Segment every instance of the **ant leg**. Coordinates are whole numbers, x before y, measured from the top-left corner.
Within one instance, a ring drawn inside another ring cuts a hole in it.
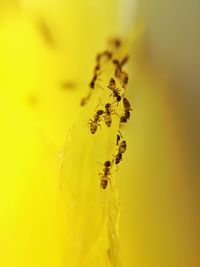
[[[120,130],[118,130],[119,133],[122,139],[123,139],[123,138],[122,134]]]

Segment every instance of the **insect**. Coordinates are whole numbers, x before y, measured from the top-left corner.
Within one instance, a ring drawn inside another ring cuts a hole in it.
[[[125,140],[123,140],[120,145],[119,148],[118,153],[122,154],[126,151],[127,145],[127,144]]]
[[[119,145],[119,143],[120,139],[121,139],[119,134],[117,134],[116,144]]]
[[[127,121],[130,117],[130,112],[132,109],[130,104],[127,98],[124,97],[123,99],[124,113],[121,117],[120,120],[121,123],[126,123]]]
[[[121,72],[122,71],[120,62],[119,61],[115,59],[115,60],[112,61],[115,66],[116,70],[115,68],[115,77],[119,77],[119,76]]]
[[[107,87],[112,90],[112,91],[116,89],[116,82],[112,77],[109,82],[109,85]]]
[[[118,152],[116,156],[115,157],[115,163],[118,164],[119,164],[122,159],[122,153]]]
[[[97,64],[94,69],[94,74],[96,74],[99,70],[100,72],[101,67],[100,69],[100,64]]]
[[[128,83],[128,78],[129,80],[128,75],[125,71],[121,71],[118,77],[120,80],[122,84],[122,87],[125,88]]]
[[[99,74],[95,73],[90,83],[90,88],[93,89],[95,88],[95,84],[98,77],[98,75]]]
[[[126,56],[120,63],[118,59],[117,61],[116,59],[112,61],[115,66],[115,77],[119,79],[121,81],[123,89],[124,87],[125,89],[125,87],[128,83],[128,75],[124,70],[123,72],[122,67],[128,60],[128,56]]]
[[[117,102],[120,102],[121,101],[121,97],[119,93],[120,91],[120,89],[116,87],[116,82],[112,77],[109,82],[109,85],[107,87],[112,90],[112,94],[110,95],[113,95],[116,99]]]
[[[93,135],[95,133],[98,127],[98,126],[102,126],[99,124],[100,118],[104,113],[104,111],[102,110],[98,110],[95,114],[93,120],[91,118],[88,123],[90,126],[90,131]]]
[[[124,97],[123,100],[123,104],[125,111],[131,111],[132,109],[130,103],[127,98]]]
[[[121,116],[120,121],[122,123],[126,123],[129,118],[130,118],[130,111],[125,111],[123,115]]]
[[[118,147],[119,144],[119,140],[120,142],[121,138],[123,138],[123,137],[120,131],[118,130],[119,133],[117,135],[116,144]]]
[[[108,182],[111,182],[110,179],[109,175],[111,175],[110,170],[112,165],[110,161],[106,161],[104,164],[103,173],[99,173],[100,176],[101,174],[101,178],[100,185],[102,189],[106,189],[106,188],[108,184]]]
[[[110,127],[112,123],[111,112],[112,114],[111,104],[109,103],[108,102],[105,106],[105,113],[104,118],[105,124],[108,126],[106,127]]]

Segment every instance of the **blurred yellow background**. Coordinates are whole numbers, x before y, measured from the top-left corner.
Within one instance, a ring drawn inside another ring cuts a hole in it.
[[[1,122],[0,145],[1,149],[0,164],[0,267],[45,266],[64,266],[65,241],[67,237],[66,220],[59,189],[60,173],[60,158],[69,130],[80,115],[80,99],[86,91],[91,76],[96,54],[103,49],[108,38],[118,35],[126,36],[137,21],[143,21],[145,30],[132,49],[129,66],[130,82],[128,94],[133,106],[133,116],[124,131],[128,145],[127,153],[116,175],[121,206],[120,227],[120,236],[123,265],[129,267],[196,267],[200,266],[199,205],[199,127],[198,123],[199,105],[200,38],[199,33],[200,19],[198,13],[200,2],[193,0],[187,3],[178,0],[161,2],[157,0],[149,1],[72,1],[56,0],[14,1],[0,1],[0,114]],[[66,89],[61,85],[67,81],[74,84],[74,88]]]

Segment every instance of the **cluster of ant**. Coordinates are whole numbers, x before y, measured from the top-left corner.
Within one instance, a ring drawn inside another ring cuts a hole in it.
[[[130,117],[131,106],[128,100],[117,86],[116,81],[113,77],[111,77],[108,84],[107,88],[113,92],[108,97],[112,96],[114,99],[114,103],[106,103],[103,109],[96,110],[93,116],[93,119],[90,119],[88,123],[90,127],[91,134],[95,134],[98,128],[101,127],[101,121],[103,120],[108,128],[112,125],[112,115],[114,114],[118,115],[113,106],[115,102],[118,105],[122,100],[123,104],[123,113],[120,118],[120,123],[126,123]],[[101,74],[101,63],[103,59],[111,61],[115,68],[114,74],[115,78],[119,80],[123,89],[124,89],[128,83],[128,74],[123,70],[123,66],[127,63],[129,57],[125,56],[121,61],[117,59],[113,59],[113,53],[107,50],[97,55],[96,60],[96,65],[94,69],[94,73],[89,85],[91,89],[88,95],[81,100],[81,105],[84,106],[90,98],[92,91],[96,88],[99,77]],[[120,141],[122,136],[121,133],[117,135],[117,142],[118,150],[112,161],[105,161],[103,168],[103,172],[99,173],[101,180],[100,185],[102,189],[106,189],[108,182],[112,183],[110,178],[111,174],[111,169],[114,164],[119,164],[122,160],[122,154],[126,151],[127,145],[125,140]],[[116,39],[114,44],[117,49],[121,44],[120,40]]]

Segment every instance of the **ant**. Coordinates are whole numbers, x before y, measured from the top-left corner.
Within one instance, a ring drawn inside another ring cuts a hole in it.
[[[124,97],[123,99],[123,103],[125,111],[132,111],[132,109],[130,103],[127,98]]]
[[[125,71],[121,71],[118,77],[121,81],[123,89],[124,88],[125,88],[128,83],[129,78],[127,73]]]
[[[113,64],[116,66],[115,73],[115,77],[119,79],[121,81],[123,89],[124,87],[125,89],[125,87],[128,83],[128,78],[129,80],[128,74],[124,71],[122,69],[123,65],[127,62],[129,57],[128,56],[128,55],[124,57],[120,63],[119,60],[113,60]]]
[[[121,139],[119,134],[117,134],[116,144],[118,147],[119,143],[120,139]]]
[[[93,71],[94,73],[93,77],[90,83],[90,88],[93,89],[95,88],[95,84],[99,75],[102,73],[100,71],[101,67],[100,69],[100,65],[98,62]]]
[[[122,153],[118,152],[116,156],[115,157],[115,164],[119,164],[122,159]]]
[[[100,117],[104,114],[104,111],[103,110],[99,110],[95,113],[93,121],[91,118],[88,123],[90,126],[90,131],[93,135],[95,133],[98,127],[98,126],[102,126],[98,123],[100,121]]]
[[[121,115],[120,122],[122,123],[126,123],[127,121],[130,117],[130,111],[125,111],[124,115],[122,117]]]
[[[121,116],[120,121],[122,123],[126,123],[127,121],[130,117],[130,111],[132,111],[131,105],[130,104],[127,98],[123,98],[124,113],[124,114],[125,115]]]
[[[107,87],[112,90],[113,93],[109,96],[113,95],[116,99],[116,102],[120,103],[119,102],[121,101],[121,97],[119,93],[120,91],[120,89],[116,87],[116,82],[112,77],[109,82],[109,85]]]
[[[112,123],[111,112],[112,114],[111,104],[109,103],[108,102],[105,106],[105,113],[104,117],[105,123],[107,126],[108,127],[110,127]]]
[[[125,140],[123,140],[120,145],[119,148],[118,153],[119,153],[123,154],[126,150],[127,146],[127,144]]]
[[[115,59],[114,61],[113,59],[113,64],[114,64],[116,68],[115,71],[115,77],[119,77],[120,74],[122,70],[121,65],[119,61]]]
[[[123,138],[123,137],[120,131],[118,130],[119,133],[117,135],[116,144],[118,147],[119,144],[119,140],[120,142],[121,138]]]
[[[98,77],[98,75],[99,74],[95,73],[90,83],[90,88],[93,89],[95,88],[95,84]]]
[[[125,140],[124,140],[120,143],[117,155],[115,157],[115,163],[117,164],[121,163],[119,162],[122,161],[122,154],[125,153],[127,146],[127,144]],[[121,138],[122,137],[121,133],[119,131],[120,135],[118,133],[117,136],[117,145],[118,145]],[[121,137],[119,136],[121,135]]]
[[[112,165],[110,161],[106,161],[104,164],[103,173],[99,173],[100,176],[101,174],[101,180],[100,185],[102,189],[106,189],[106,188],[108,184],[109,181],[111,183],[110,177],[107,176],[111,175],[110,170]]]

